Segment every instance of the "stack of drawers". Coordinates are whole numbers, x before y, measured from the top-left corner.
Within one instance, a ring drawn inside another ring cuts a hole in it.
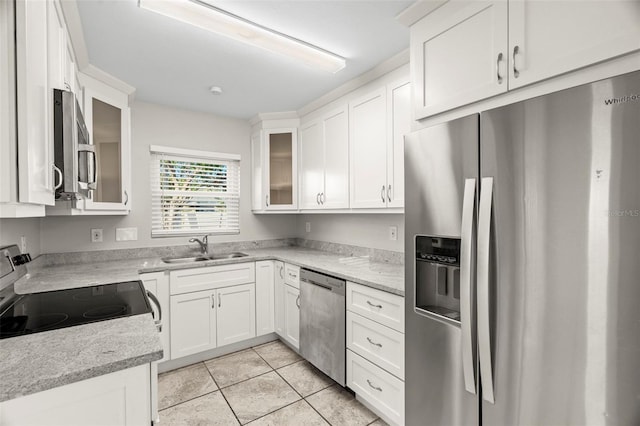
[[[387,421],[399,425],[404,424],[404,298],[399,296],[350,282],[347,282],[347,386],[372,407]]]

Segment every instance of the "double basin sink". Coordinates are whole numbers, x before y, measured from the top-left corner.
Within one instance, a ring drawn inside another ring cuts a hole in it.
[[[219,254],[205,254],[197,256],[189,257],[165,257],[160,260],[166,263],[186,263],[206,261],[215,260],[221,260],[226,259],[239,258],[249,256],[245,253],[237,252],[231,252],[233,253]]]

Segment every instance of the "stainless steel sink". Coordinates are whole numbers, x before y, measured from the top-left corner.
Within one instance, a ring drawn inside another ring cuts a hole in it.
[[[231,252],[233,253],[203,255],[188,257],[165,257],[160,260],[166,263],[186,263],[199,262],[213,260],[217,260],[237,258],[249,256],[245,253],[237,252]]]

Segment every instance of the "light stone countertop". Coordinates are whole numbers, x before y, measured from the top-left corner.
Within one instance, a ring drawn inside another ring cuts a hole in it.
[[[0,346],[0,402],[11,399],[161,359],[162,355],[162,346],[151,315],[145,314],[1,340]],[[185,269],[262,260],[278,260],[304,267],[398,295],[404,295],[404,265],[370,261],[367,257],[347,256],[314,249],[293,246],[243,250],[249,256],[240,258],[183,263],[164,263],[159,257],[45,266],[38,266],[36,261],[27,275],[15,283],[15,292],[21,294],[41,292],[134,280],[138,280],[140,273]]]
[[[134,280],[138,280],[140,273],[187,269],[235,263],[241,263],[262,260],[279,260],[398,295],[404,296],[404,265],[370,261],[367,257],[347,256],[324,251],[293,246],[243,250],[249,256],[239,258],[180,263],[163,263],[160,258],[152,258],[117,260],[79,264],[71,264],[36,267],[14,285],[16,293],[23,294]]]
[[[12,399],[98,376],[156,361],[162,358],[162,346],[151,314],[145,314],[98,322],[0,340],[0,402]]]

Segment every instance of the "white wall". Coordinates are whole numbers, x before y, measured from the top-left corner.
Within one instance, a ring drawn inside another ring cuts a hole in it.
[[[296,217],[289,215],[252,215],[251,210],[250,127],[247,121],[217,116],[212,114],[188,111],[142,102],[133,102],[132,107],[132,212],[127,216],[71,217],[47,217],[42,219],[41,245],[43,253],[67,252],[188,244],[188,237],[151,238],[150,215],[149,158],[149,145],[171,146],[237,154],[241,154],[241,202],[240,235],[210,236],[210,242],[238,241],[293,237],[296,233]],[[115,227],[138,227],[138,241],[115,242]],[[104,243],[90,243],[90,228],[103,228]]]
[[[307,214],[298,216],[297,231],[296,237],[314,240],[338,243],[400,252],[404,252],[404,215],[400,214]],[[396,241],[390,241],[389,236],[389,226],[398,226],[398,236]],[[305,228],[308,221],[311,226],[311,232],[307,233]]]
[[[0,246],[12,244],[17,244],[20,248],[20,240],[23,235],[26,239],[27,251],[34,258],[41,254],[40,218],[21,218],[19,219],[0,219]]]

